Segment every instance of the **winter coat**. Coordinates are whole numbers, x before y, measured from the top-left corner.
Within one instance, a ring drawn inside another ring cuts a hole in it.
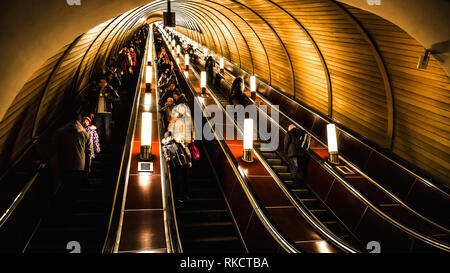
[[[285,155],[289,158],[299,156],[303,156],[306,152],[307,149],[309,149],[309,144],[310,138],[308,134],[303,130],[296,128],[294,128],[286,133],[284,140],[284,151]]]
[[[184,166],[188,165],[191,161],[191,155],[188,148],[183,144],[175,142],[172,137],[166,137],[168,138],[164,138],[161,142],[163,146],[162,145],[163,154],[165,158],[171,160],[168,162],[171,162],[172,166]]]
[[[132,64],[130,65],[135,66],[136,66],[137,61],[136,57],[136,53],[135,51],[131,51],[130,54],[132,60]]]
[[[92,143],[88,132],[83,127],[79,121],[74,121],[68,123],[57,131],[56,139],[59,161],[61,165],[61,169],[65,171],[87,171],[90,167],[91,163]]]
[[[232,100],[237,100],[241,101],[245,98],[245,94],[243,92],[244,81],[240,78],[236,78],[233,82],[230,93],[230,99],[229,97],[230,104]]]
[[[95,154],[98,153],[100,153],[100,147],[99,138],[98,134],[96,130],[96,126],[92,125],[84,128],[89,133],[93,148],[91,152],[91,158],[95,158]]]
[[[193,137],[192,134],[192,119],[191,112],[188,106],[184,103],[180,103],[175,106],[172,110],[171,115],[171,119],[168,127],[168,131],[171,131],[175,140],[180,136],[183,136],[186,142],[186,143],[190,143]]]
[[[112,112],[117,106],[120,100],[120,97],[116,90],[114,90],[112,86],[108,85],[107,85],[102,93],[102,96],[104,96],[104,101],[105,107],[104,112]],[[98,104],[100,99],[101,90],[102,89],[98,88],[96,90],[95,103],[90,103],[90,105],[94,106],[90,113],[97,113]],[[104,95],[107,94],[107,96]]]

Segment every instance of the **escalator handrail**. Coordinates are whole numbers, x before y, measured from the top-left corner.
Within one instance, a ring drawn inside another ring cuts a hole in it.
[[[351,185],[349,183],[342,175],[337,172],[326,163],[314,153],[308,150],[308,154],[321,166],[336,178],[343,185],[349,190],[359,199],[362,201],[380,216],[395,226],[399,228],[410,235],[433,246],[446,251],[450,251],[450,246],[440,241],[433,239],[428,236],[415,231],[412,229],[398,222],[394,219],[389,216],[379,209],[361,193]],[[284,128],[269,117],[268,117],[271,122],[272,123],[279,127],[280,130],[287,132]],[[246,98],[250,100],[254,103],[249,97]]]
[[[385,188],[375,181],[365,173],[358,167],[341,155],[338,157],[349,165],[368,180],[374,185],[398,203],[403,207],[418,217],[439,229],[449,233],[449,229],[439,224],[423,215],[419,212],[412,208],[397,196]],[[327,144],[324,143],[311,132],[298,123],[283,112],[277,109],[278,113],[288,120],[292,123],[299,127],[308,132],[308,133],[312,138],[323,146],[327,148]],[[269,102],[262,94],[258,94],[259,98],[265,103],[271,107],[272,107],[272,103]],[[222,77],[225,82],[231,86],[231,84],[226,78]],[[226,71],[226,73],[230,75],[230,77],[235,77],[230,72]],[[251,101],[255,104],[255,103],[252,99],[247,97]]]
[[[240,167],[239,164],[232,154],[232,153],[225,141],[219,138],[214,129],[214,134],[223,151],[235,173],[241,185],[241,186],[250,202],[254,211],[262,223],[268,231],[281,247],[282,247],[289,253],[299,253],[300,251],[293,246],[288,240],[284,238],[282,234],[278,232],[278,231],[270,221],[256,199],[252,190],[249,182],[243,171]],[[199,102],[191,82],[185,78],[183,73],[179,73],[189,87],[189,91],[193,94],[194,100],[200,107],[203,110],[202,104]],[[173,58],[170,52],[166,53]],[[207,120],[211,127],[209,119]]]
[[[343,240],[337,236],[332,232],[315,217],[304,205],[297,200],[273,171],[270,166],[262,156],[257,149],[253,149],[255,153],[263,165],[277,184],[278,186],[283,192],[303,218],[309,223],[321,234],[336,245],[337,247],[346,252],[353,253],[361,252],[360,251],[349,245]],[[225,114],[228,116],[227,112],[219,102],[214,93],[210,92],[217,104]],[[240,128],[238,124],[234,122],[236,128],[243,134],[242,128]]]
[[[421,181],[427,186],[436,190],[448,198],[450,198],[450,193],[447,191],[450,190],[446,185],[439,183],[439,187],[435,182],[429,180],[418,174],[414,171],[397,162],[377,149],[366,143],[365,143],[351,133],[341,128],[339,128],[343,131],[353,139],[364,145],[374,151],[388,160],[392,163],[401,168],[412,175],[417,179]],[[285,98],[293,99],[288,96],[260,79],[257,79],[258,82],[273,91]],[[296,103],[301,107],[317,117],[328,123],[333,121],[317,113],[305,106],[299,103]],[[225,62],[231,66],[244,72],[248,75],[252,74],[242,68],[237,66],[224,58],[224,62]],[[234,77],[235,76],[225,68],[224,71],[229,75]],[[317,141],[326,146],[322,141],[312,134]],[[203,52],[197,48],[194,50],[203,55]],[[296,122],[295,122],[297,126],[303,127]],[[219,55],[214,53],[217,57]],[[258,94],[260,92],[257,90]],[[335,125],[338,127],[340,125]],[[340,157],[343,155],[339,155]]]
[[[39,172],[47,166],[48,165],[44,163],[40,163],[36,171],[29,181],[27,183],[17,195],[13,201],[0,218],[0,229],[5,225],[9,218],[14,212],[15,210],[19,205],[22,200],[39,176],[41,172]]]
[[[168,253],[183,253],[183,249],[182,247],[176,214],[174,200],[174,196],[171,177],[170,168],[169,164],[161,157],[160,161],[161,169],[162,184],[163,196],[163,207],[165,214],[165,218],[166,242],[168,246]],[[160,114],[159,97],[158,72],[158,68],[154,61],[153,63],[155,71],[154,75],[156,86],[155,94],[157,111],[158,123],[159,149],[162,154],[162,148],[161,137],[164,133],[164,128],[161,126],[162,122],[162,118]],[[154,49],[155,47],[155,43],[152,43]],[[152,55],[156,57],[156,54]]]
[[[120,219],[122,218],[122,208],[124,204],[123,199],[125,190],[125,186],[127,182],[131,159],[132,152],[131,148],[133,141],[134,130],[137,119],[141,90],[142,76],[144,71],[143,67],[145,66],[145,58],[146,54],[144,54],[142,58],[133,100],[130,118],[127,129],[127,134],[126,136],[119,169],[111,211],[107,231],[102,249],[102,253],[113,253],[115,250],[118,236]],[[148,47],[148,41],[150,34],[147,35],[145,46]],[[144,52],[148,52],[145,49]]]

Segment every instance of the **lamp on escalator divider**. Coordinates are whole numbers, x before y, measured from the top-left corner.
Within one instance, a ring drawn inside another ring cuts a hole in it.
[[[176,47],[177,52],[177,56],[179,56],[181,52],[179,43]]]
[[[206,71],[201,71],[201,82],[200,80],[201,94],[202,96],[206,95],[206,81],[207,83],[206,78],[207,76]]]
[[[175,56],[175,52],[173,48],[171,51],[172,56]]]
[[[253,119],[248,118],[244,120],[244,134],[243,151],[243,155],[242,160],[245,162],[253,162]]]
[[[180,66],[180,60],[177,56],[176,60],[177,66]]]
[[[222,58],[220,58],[219,63],[220,73],[223,74],[224,72],[224,59]]]
[[[203,54],[206,59],[208,53],[208,49],[205,47],[204,46]]]
[[[185,54],[185,70],[189,70],[189,54]]]
[[[327,127],[327,137],[328,147],[329,157],[329,161],[334,164],[339,164],[338,153],[337,137],[336,132],[336,128],[334,124],[328,124]]]
[[[151,151],[152,131],[152,113],[148,112],[144,112],[142,113],[141,124],[141,136],[140,155],[140,159],[146,161],[148,161],[152,159]]]
[[[254,99],[256,98],[256,78],[253,74],[251,77],[250,75],[250,90],[251,98]]]
[[[146,67],[146,89],[147,91],[151,91],[152,75],[152,66],[148,65]]]
[[[175,39],[171,40],[172,47],[176,48],[175,47],[175,40],[173,40]]]
[[[144,111],[150,111],[151,101],[151,94],[150,92],[146,92],[144,98]]]

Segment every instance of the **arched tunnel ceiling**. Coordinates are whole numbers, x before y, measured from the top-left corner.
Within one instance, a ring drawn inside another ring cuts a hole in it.
[[[204,45],[299,102],[325,116],[359,136],[421,168],[440,180],[448,179],[449,167],[449,79],[443,67],[448,67],[447,52],[442,52],[431,59],[428,70],[418,70],[414,67],[426,48],[448,43],[448,20],[445,0],[425,1],[409,0],[407,10],[403,0],[381,1],[381,6],[369,6],[365,0],[301,0],[181,0],[171,2],[179,23],[184,22],[177,30]],[[6,47],[1,54],[8,54],[8,45],[14,45],[17,58],[12,59],[9,66],[2,66],[2,91],[0,103],[0,115],[7,118],[14,109],[14,100],[20,89],[33,72],[48,58],[47,65],[54,64],[55,52],[65,53],[61,48],[80,34],[91,31],[92,35],[118,41],[144,17],[151,22],[159,20],[162,12],[166,10],[166,1],[81,1],[80,7],[68,7],[64,1],[36,2],[37,10],[19,9],[19,5],[12,2],[2,4],[9,13],[0,19],[5,28],[1,40]],[[94,49],[107,49],[106,53],[115,51],[117,45],[110,46],[99,39]],[[91,59],[96,61],[97,57],[92,51],[80,60],[88,64]],[[120,25],[118,15],[131,11]],[[88,41],[90,36],[86,34],[78,42]],[[92,31],[95,25],[100,31]],[[84,51],[92,48],[87,44]],[[431,11],[435,16],[427,16]],[[39,114],[45,116],[45,110]]]

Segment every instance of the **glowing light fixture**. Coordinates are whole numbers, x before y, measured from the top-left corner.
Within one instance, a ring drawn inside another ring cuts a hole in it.
[[[328,145],[329,157],[329,161],[334,164],[338,164],[339,163],[338,154],[338,149],[336,132],[336,128],[334,124],[328,124],[327,127],[327,137]]]
[[[248,118],[244,120],[244,136],[243,151],[243,155],[242,160],[246,162],[253,162],[253,119]]]
[[[151,152],[152,130],[152,113],[148,112],[144,112],[142,113],[141,124],[141,138],[140,155],[140,159],[143,160],[151,160],[152,156],[151,157]]]
[[[151,93],[145,93],[144,102],[144,110],[146,111],[150,111],[151,101]]]
[[[185,54],[185,69],[188,70],[189,70],[189,54]]]
[[[180,49],[180,45],[177,45],[176,47],[177,53],[177,55],[180,55],[180,51],[181,53]]]
[[[174,48],[175,46],[175,40],[172,40],[171,43]]]
[[[222,58],[220,58],[219,63],[220,73],[223,74],[224,72],[224,59]]]
[[[184,71],[184,75],[186,79],[190,78],[187,76],[189,76],[189,72],[188,71]]]
[[[207,76],[206,71],[201,71],[201,80],[200,84],[201,90],[201,94],[204,95],[206,91],[206,78]]]
[[[152,82],[152,68],[149,64],[147,67],[146,65],[146,82],[147,84],[151,84]]]
[[[180,60],[177,56],[176,61],[177,65],[180,66]]]
[[[203,53],[204,57],[207,57],[208,51],[208,50],[205,46],[204,49]]]
[[[250,86],[251,98],[254,99],[256,98],[256,77],[252,75],[250,78]]]
[[[152,66],[147,65],[146,68],[146,76],[145,80],[146,84],[146,89],[147,91],[151,91],[152,87],[151,88],[152,80]]]

